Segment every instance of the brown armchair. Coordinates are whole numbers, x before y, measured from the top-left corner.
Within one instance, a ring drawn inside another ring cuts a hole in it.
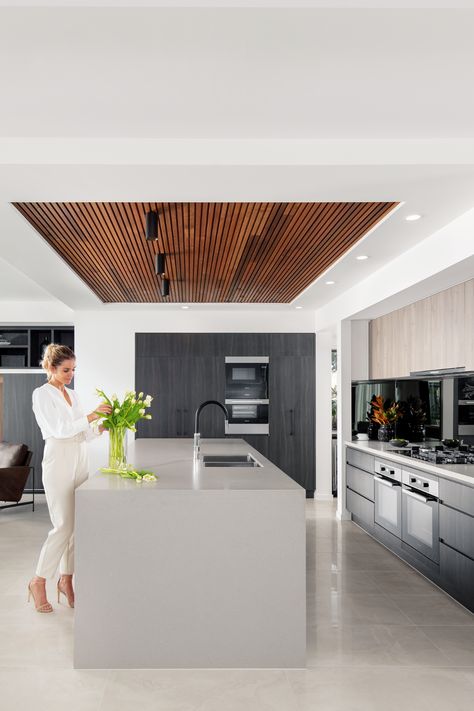
[[[0,501],[11,502],[16,502],[1,506],[0,509],[32,504],[32,509],[34,512],[34,496],[35,492],[34,469],[30,464],[32,453],[25,444],[13,444],[4,442],[0,442]],[[32,500],[20,503],[23,493],[30,471],[33,471],[33,496]]]

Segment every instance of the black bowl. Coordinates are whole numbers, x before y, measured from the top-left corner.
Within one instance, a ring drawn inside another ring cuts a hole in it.
[[[460,443],[460,440],[456,439],[444,439],[443,438],[442,443],[445,447],[452,449],[459,447]]]

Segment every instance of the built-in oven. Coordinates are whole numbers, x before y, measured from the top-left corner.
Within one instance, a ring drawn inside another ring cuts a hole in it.
[[[412,471],[402,470],[402,540],[435,563],[439,563],[439,526],[438,479],[425,473],[421,475]]]
[[[251,400],[255,401],[264,400],[268,400],[268,378],[269,356],[227,356],[225,359],[225,375],[226,379],[225,388],[225,396],[226,400]]]
[[[471,377],[457,379],[457,391],[458,395],[457,400],[457,432],[458,436],[474,436],[474,378]]]
[[[225,428],[226,434],[269,434],[269,422],[268,415],[269,401],[265,399],[259,400],[238,400],[226,399],[225,402],[229,415],[228,421]]]
[[[391,533],[399,538],[401,537],[401,489],[402,473],[401,469],[387,462],[379,460],[375,460],[374,469],[374,519],[376,523]]]

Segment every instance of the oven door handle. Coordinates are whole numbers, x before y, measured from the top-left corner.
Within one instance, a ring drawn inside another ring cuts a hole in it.
[[[383,478],[376,475],[374,475],[374,479],[385,486],[392,488],[393,488],[400,485],[396,483],[389,481],[388,480]]]
[[[421,494],[417,493],[403,487],[402,491],[404,494],[413,498],[424,502],[425,503],[430,503],[434,501],[435,501],[435,499],[427,497]]]

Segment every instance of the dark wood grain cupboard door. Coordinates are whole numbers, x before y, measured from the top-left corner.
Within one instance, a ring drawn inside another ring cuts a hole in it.
[[[13,443],[25,443],[32,452],[31,465],[35,467],[35,490],[43,490],[41,462],[43,458],[44,444],[40,429],[36,422],[32,408],[32,394],[34,389],[43,385],[46,381],[45,375],[40,373],[23,373],[19,374],[3,374],[4,388],[4,395],[3,399],[4,417],[3,434],[4,440]],[[24,489],[28,490],[32,488],[32,474],[31,472]]]
[[[195,421],[195,412],[202,403],[208,400],[216,400],[224,405],[225,371],[224,357],[198,357],[196,358],[187,358],[183,365],[184,371],[181,375],[184,389],[183,397],[184,425],[184,436],[192,437],[194,433]],[[214,405],[209,405],[201,412],[199,425],[200,433],[202,438],[224,437],[225,429],[225,417],[221,409]]]
[[[269,446],[269,459],[308,491],[308,495],[313,495],[315,488],[315,416],[315,362],[312,356],[302,357],[272,357],[269,369],[269,389],[270,393],[269,424],[270,435]]]
[[[146,357],[136,357],[136,391],[151,395],[154,399],[151,407],[148,411],[152,416],[153,420],[142,420],[137,423],[137,437],[178,437],[183,436],[183,384],[182,375],[185,359],[165,357]]]

